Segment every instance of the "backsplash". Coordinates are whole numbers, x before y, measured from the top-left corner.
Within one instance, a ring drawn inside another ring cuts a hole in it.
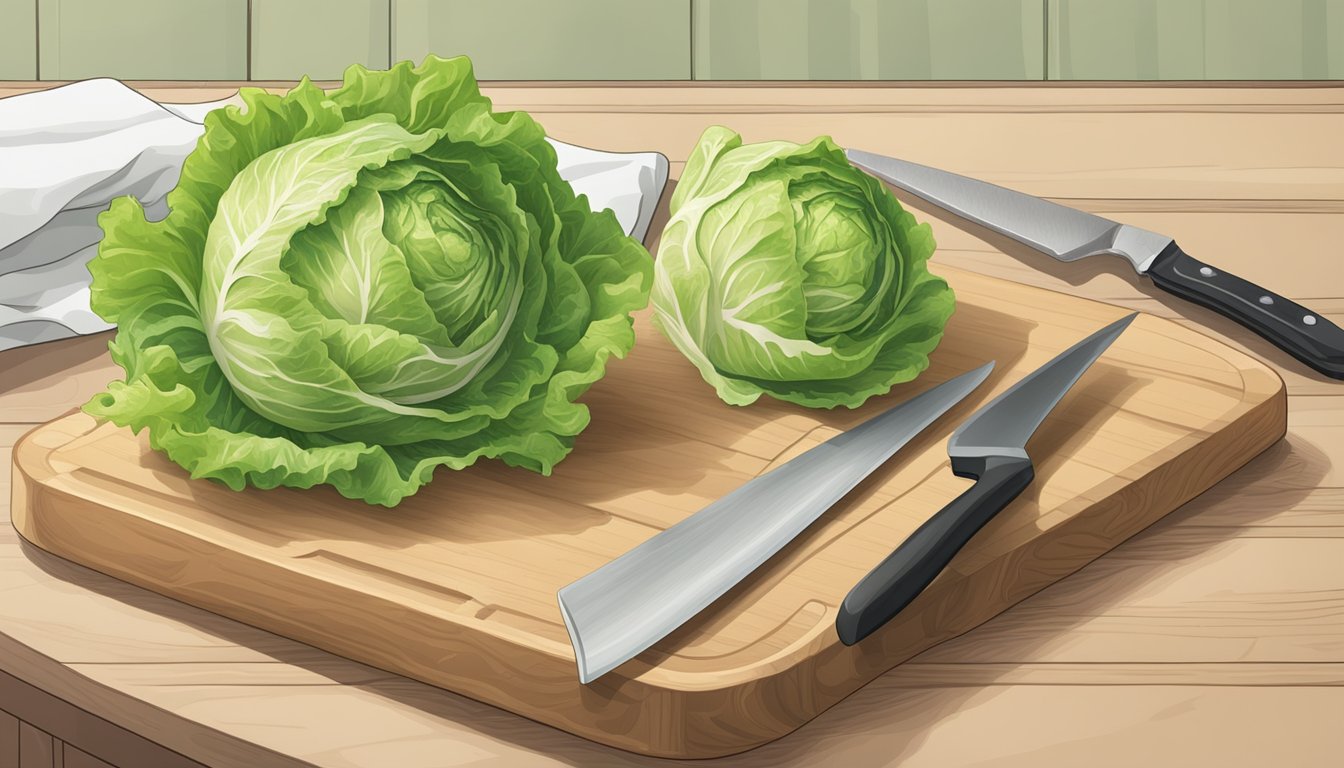
[[[1344,0],[0,0],[0,80],[69,80],[103,75],[136,80],[248,80],[337,79],[351,62],[379,68],[402,59],[421,60],[427,53],[471,55],[481,80],[1208,80],[1344,79]]]

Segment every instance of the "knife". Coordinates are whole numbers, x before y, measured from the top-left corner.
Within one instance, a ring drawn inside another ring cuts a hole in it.
[[[992,361],[905,401],[742,485],[725,496],[557,592],[559,606],[575,652],[580,682],[587,684],[640,653],[712,603],[778,551],[916,435],[973,390],[987,377],[994,365]]]
[[[921,525],[886,558],[853,587],[842,602],[836,621],[837,634],[844,645],[853,645],[886,623],[924,590],[980,528],[1024,490],[1034,478],[1034,466],[1024,447],[1036,429],[1069,389],[1134,319],[1136,312],[1110,324],[1065,351],[1009,388],[962,423],[949,439],[948,450],[954,475],[976,480],[972,486]]]
[[[1158,287],[1215,311],[1247,327],[1317,371],[1336,379],[1344,379],[1344,329],[1297,303],[1187,255],[1172,238],[978,180],[878,154],[850,149],[845,152],[852,164],[936,206],[1009,237],[1064,262],[1100,254],[1116,254],[1128,259],[1140,275],[1147,274]]]

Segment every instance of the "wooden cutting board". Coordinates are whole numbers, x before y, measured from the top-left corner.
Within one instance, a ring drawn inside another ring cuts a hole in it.
[[[459,472],[440,471],[433,483],[392,511],[347,500],[327,489],[234,492],[208,481],[197,481],[148,447],[146,439],[76,412],[33,430],[14,449],[13,520],[21,535],[43,549],[163,594],[372,665],[450,689],[594,740],[641,753],[678,757],[710,757],[742,751],[788,733],[890,668],[940,641],[962,633],[1086,564],[1241,466],[1286,433],[1286,396],[1280,377],[1260,362],[1175,323],[1146,315],[1139,317],[1057,406],[1027,447],[1037,466],[1035,483],[981,531],[922,595],[883,629],[852,648],[838,643],[833,624],[837,606],[851,586],[917,526],[970,484],[951,474],[944,444],[956,425],[987,400],[1088,333],[1127,313],[1119,308],[940,266],[957,293],[958,308],[926,374],[855,411],[815,411],[763,399],[749,408],[727,407],[640,314],[636,349],[585,396],[593,422],[550,479],[490,462]],[[886,407],[991,359],[998,363],[990,379],[748,579],[658,645],[589,686],[578,684],[574,656],[554,597],[557,590],[748,480]]]

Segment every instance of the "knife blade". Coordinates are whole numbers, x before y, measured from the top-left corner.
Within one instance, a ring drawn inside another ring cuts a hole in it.
[[[1034,478],[1034,468],[1024,446],[1056,404],[1135,318],[1137,312],[1114,322],[1067,349],[982,407],[955,430],[947,445],[953,474],[975,480],[975,484],[928,519],[851,589],[840,606],[836,622],[837,633],[844,645],[853,645],[885,624],[924,590],[980,528],[1024,490]]]
[[[587,684],[640,653],[712,603],[778,551],[915,436],[983,382],[995,364],[991,361],[903,402],[751,480],[725,496],[558,591],[557,600],[575,652],[580,682]]]
[[[1120,255],[1130,262],[1139,274],[1149,276],[1158,287],[1214,311],[1245,326],[1315,370],[1336,379],[1344,379],[1344,330],[1318,313],[1241,278],[1188,256],[1171,237],[1108,219],[979,180],[879,154],[849,148],[845,153],[853,165],[938,207],[979,224],[1059,260],[1069,261],[1100,254]]]

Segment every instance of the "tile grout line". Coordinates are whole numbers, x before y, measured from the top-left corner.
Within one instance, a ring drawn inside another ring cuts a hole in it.
[[[34,76],[35,80],[41,80],[41,63],[40,54],[41,48],[40,25],[40,0],[33,0],[34,4],[34,21],[35,49]]]
[[[394,32],[393,32],[395,0],[387,0],[387,53],[385,59],[385,65],[389,70],[395,62],[394,45]]]
[[[1042,7],[1042,15],[1040,15],[1040,61],[1040,79],[1047,82],[1050,77],[1050,0],[1039,0]]]
[[[252,0],[247,0],[246,9],[245,52],[246,59],[245,64],[245,79],[250,82],[253,78],[252,63],[253,9],[253,4]]]
[[[696,37],[695,24],[695,8],[696,0],[688,0],[688,53],[689,57],[688,68],[688,75],[691,82],[696,81],[695,65],[695,41]]]

